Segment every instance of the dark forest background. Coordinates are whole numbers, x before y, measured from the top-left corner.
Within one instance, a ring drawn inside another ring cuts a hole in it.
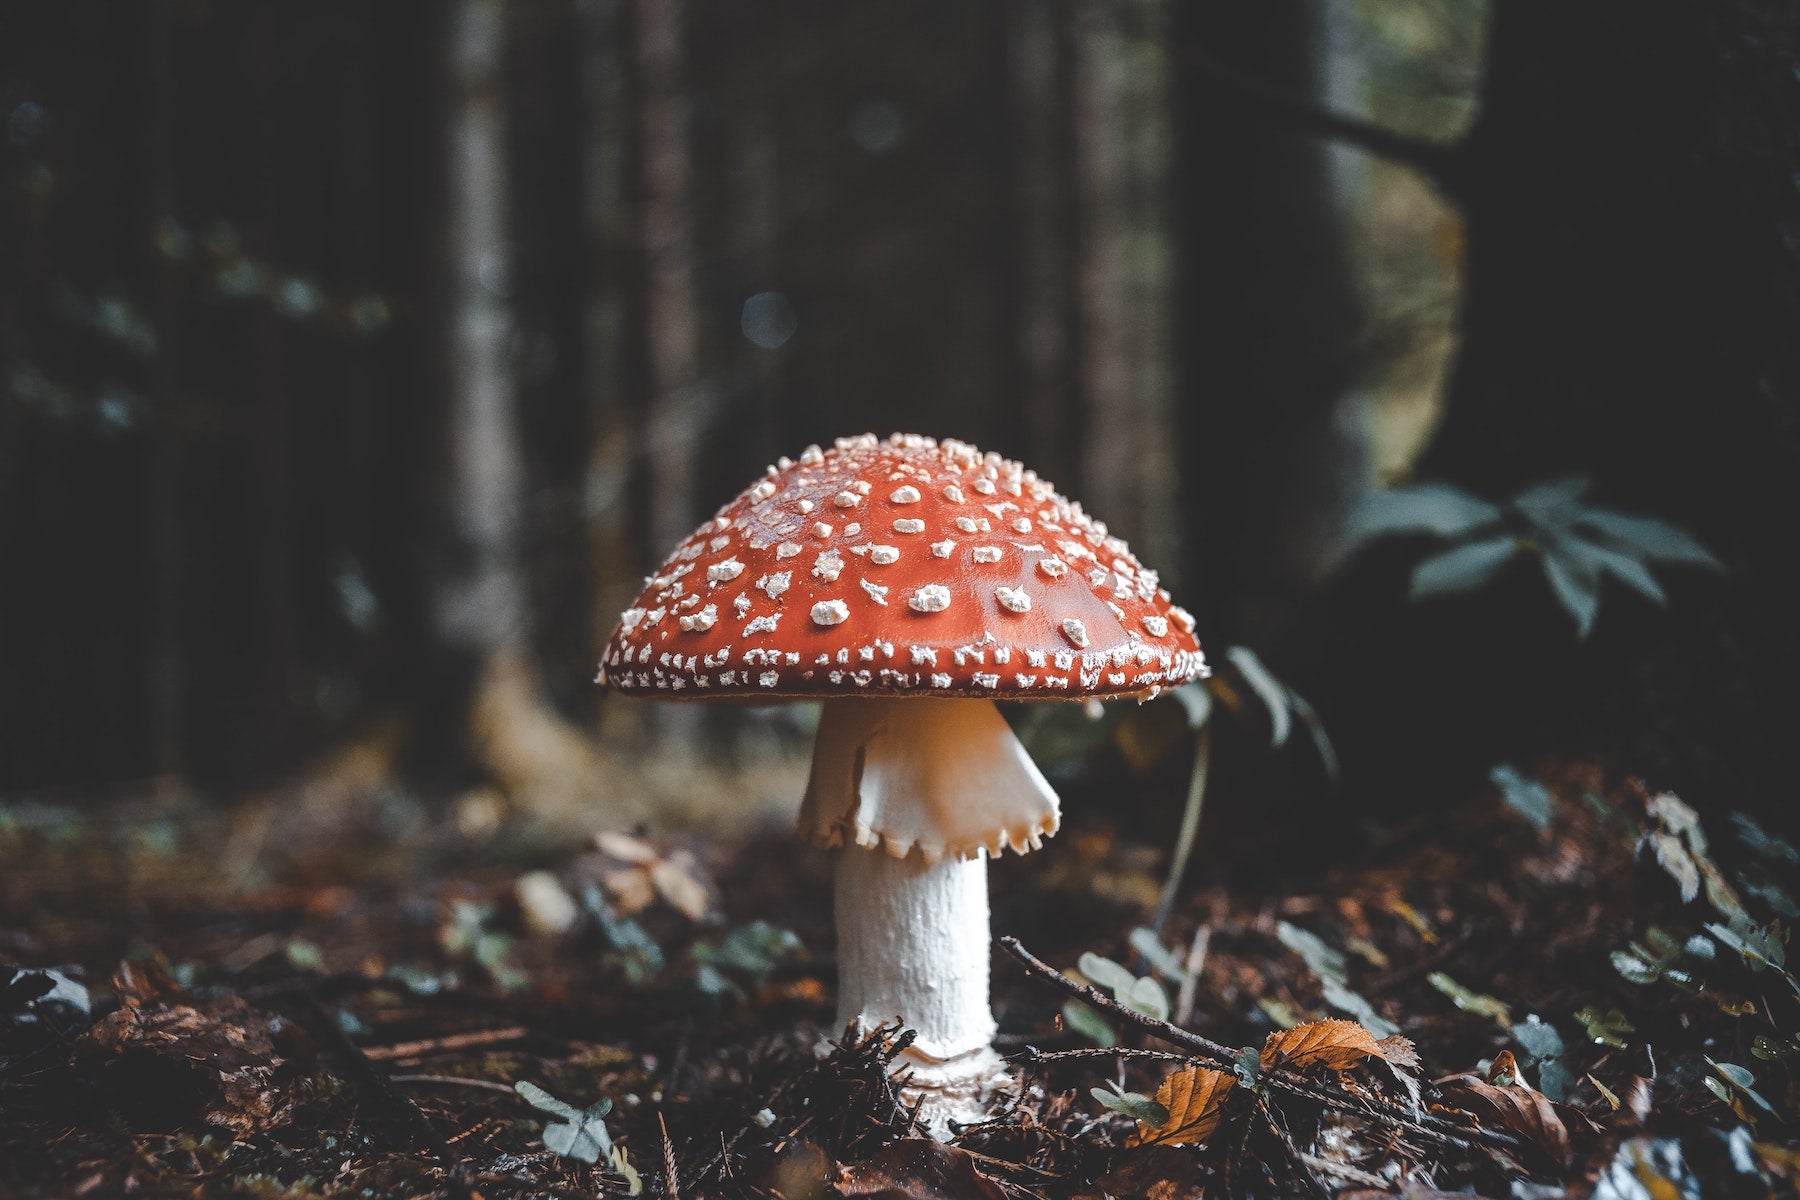
[[[1791,819],[1800,613],[1800,109],[1794,5],[1743,0],[1268,0],[1072,0],[739,4],[702,0],[456,0],[424,5],[64,0],[0,8],[0,795],[78,797],[179,782],[219,794],[312,770],[350,746],[429,788],[491,787],[514,801],[561,787],[583,804],[614,805],[671,746],[799,745],[803,715],[657,712],[594,695],[592,662],[618,611],[674,542],[781,453],[863,430],[955,436],[1024,460],[1121,532],[1198,615],[1209,649],[1245,643],[1317,708],[1342,757],[1351,811],[1388,814],[1440,803],[1502,762],[1580,754],[1688,794]],[[1659,520],[1699,541],[1720,565],[1657,567],[1666,606],[1600,571],[1590,635],[1546,582],[1540,542],[1451,596],[1409,601],[1408,576],[1440,544],[1426,533],[1354,543],[1369,498],[1395,482],[1438,480],[1494,502],[1573,475],[1592,481],[1583,501]],[[1221,781],[1264,803],[1313,814],[1326,792],[1233,770],[1227,745]]]

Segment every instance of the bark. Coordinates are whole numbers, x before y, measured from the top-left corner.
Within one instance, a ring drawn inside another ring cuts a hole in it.
[[[641,553],[632,536],[631,483],[634,471],[631,418],[624,401],[632,386],[632,226],[629,220],[631,125],[626,9],[623,0],[578,4],[585,134],[582,140],[582,180],[587,259],[594,267],[585,302],[585,378],[592,414],[583,508],[587,531],[587,555],[594,588],[589,642],[595,660],[624,608],[637,593]]]
[[[1050,480],[1074,479],[1072,445],[1063,432],[1079,424],[1073,381],[1071,310],[1073,293],[1070,226],[1070,169],[1065,31],[1061,8],[1054,0],[1013,0],[1008,9],[1008,49],[1013,157],[1015,246],[1014,319],[1019,372],[1019,419],[1025,430],[1024,460]]]
[[[1144,448],[1151,434],[1141,420],[1133,392],[1130,360],[1129,227],[1126,208],[1127,169],[1123,40],[1117,7],[1108,0],[1080,0],[1074,9],[1070,92],[1076,229],[1075,292],[1078,380],[1082,413],[1079,493],[1086,508],[1128,532],[1140,514],[1136,495]]]
[[[596,786],[600,767],[589,744],[549,707],[530,659],[528,588],[519,552],[526,477],[519,431],[518,392],[510,350],[513,331],[504,73],[507,5],[504,0],[460,0],[451,15],[446,49],[449,84],[446,347],[449,359],[449,512],[455,552],[440,582],[436,614],[441,639],[450,653],[468,664],[471,680],[467,716],[476,757],[491,776],[522,807],[538,811],[583,804]]]
[[[693,465],[695,439],[707,423],[711,403],[702,373],[693,174],[685,70],[687,23],[687,0],[637,0],[633,7],[641,141],[639,230],[643,260],[646,351],[649,395],[639,440],[644,454],[646,529],[653,555],[660,555],[691,532],[697,519]]]

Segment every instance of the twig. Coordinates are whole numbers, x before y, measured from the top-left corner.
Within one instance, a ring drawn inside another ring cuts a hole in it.
[[[362,1052],[372,1061],[383,1061],[422,1057],[435,1053],[459,1050],[521,1040],[529,1036],[531,1031],[523,1027],[508,1027],[500,1029],[485,1030],[368,1048]]]
[[[494,1081],[442,1075],[417,1074],[419,1075],[396,1075],[388,1076],[389,1082],[397,1084],[414,1084],[456,1086],[461,1086],[495,1091],[512,1097],[517,1094],[512,1087]]]
[[[1332,1193],[1328,1186],[1318,1178],[1308,1161],[1308,1156],[1302,1152],[1278,1119],[1278,1115],[1268,1104],[1259,1102],[1256,1107],[1268,1128],[1282,1145],[1297,1172],[1305,1182],[1312,1193],[1323,1200],[1331,1200]]]
[[[1472,1141],[1507,1150],[1517,1150],[1524,1144],[1508,1133],[1453,1122],[1428,1114],[1415,1114],[1312,1081],[1287,1070],[1266,1071],[1260,1078],[1268,1085],[1311,1100],[1330,1108],[1400,1125],[1467,1149]],[[1092,986],[1068,978],[1027,951],[1016,937],[1004,936],[999,939],[1000,945],[1038,979],[1122,1022],[1136,1026],[1162,1041],[1189,1051],[1191,1055],[1229,1071],[1236,1070],[1237,1053],[1222,1044],[1124,1006]]]

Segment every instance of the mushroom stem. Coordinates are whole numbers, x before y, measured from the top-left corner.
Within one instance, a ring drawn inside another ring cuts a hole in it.
[[[1058,799],[992,703],[981,699],[858,699],[829,702],[822,715],[801,825],[803,832],[821,845],[840,847],[835,887],[839,974],[839,1024],[869,1029],[899,1019],[917,1038],[894,1066],[909,1073],[908,1096],[921,1101],[921,1117],[934,1136],[949,1137],[949,1121],[969,1123],[985,1118],[988,1098],[1006,1079],[1005,1066],[989,1045],[995,1030],[988,997],[991,946],[986,876],[988,855],[1007,845],[1023,853],[1058,828]]]
[[[916,851],[899,859],[882,850],[848,846],[838,853],[835,890],[839,973],[839,1028],[852,1023],[864,1030],[899,1019],[918,1037],[894,1062],[895,1073],[908,1075],[907,1099],[920,1101],[920,1118],[934,1137],[949,1138],[951,1120],[966,1124],[985,1119],[989,1097],[1007,1078],[1004,1064],[989,1045],[996,1028],[989,1006],[990,937],[985,855],[928,863]]]

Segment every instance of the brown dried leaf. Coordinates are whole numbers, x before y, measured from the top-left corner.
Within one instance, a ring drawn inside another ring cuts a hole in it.
[[[975,1157],[964,1149],[921,1138],[893,1141],[870,1158],[842,1169],[835,1184],[839,1194],[846,1197],[869,1197],[873,1200],[1007,1200],[1001,1187],[978,1170]]]
[[[657,849],[645,841],[621,832],[603,831],[594,835],[594,843],[602,852],[624,863],[642,866],[656,862],[661,856]]]
[[[1384,1057],[1382,1047],[1368,1030],[1353,1022],[1339,1019],[1327,1019],[1297,1026],[1293,1029],[1269,1034],[1259,1059],[1265,1071],[1281,1066],[1299,1069],[1318,1064],[1340,1071],[1350,1069],[1369,1057]]]
[[[127,963],[113,981],[122,1001],[120,1008],[95,1023],[77,1048],[81,1056],[105,1073],[117,1102],[147,1127],[173,1128],[198,1120],[241,1137],[285,1125],[293,1118],[294,1101],[288,1086],[293,1071],[287,1060],[295,1049],[305,1053],[304,1037],[297,1029],[233,996],[189,1001],[158,972]]]
[[[666,902],[693,921],[700,921],[705,917],[711,906],[709,889],[698,873],[698,865],[689,853],[678,851],[649,867],[651,878],[657,891]]]
[[[1188,1066],[1169,1075],[1157,1090],[1154,1099],[1169,1111],[1169,1120],[1159,1129],[1139,1122],[1134,1142],[1139,1145],[1204,1143],[1212,1136],[1221,1118],[1223,1101],[1237,1081],[1232,1074],[1199,1066]]]
[[[1377,1041],[1377,1046],[1387,1071],[1406,1093],[1413,1108],[1417,1109],[1421,1102],[1421,1087],[1419,1072],[1422,1064],[1413,1042],[1397,1034]]]
[[[1569,1130],[1561,1114],[1563,1110],[1538,1091],[1521,1085],[1496,1086],[1474,1074],[1461,1074],[1438,1081],[1443,1101],[1470,1114],[1485,1123],[1519,1135],[1536,1147],[1554,1164],[1565,1167],[1573,1160]]]
[[[1423,1065],[1414,1044],[1409,1038],[1396,1034],[1379,1040],[1376,1044],[1380,1055],[1393,1067],[1416,1071]]]

